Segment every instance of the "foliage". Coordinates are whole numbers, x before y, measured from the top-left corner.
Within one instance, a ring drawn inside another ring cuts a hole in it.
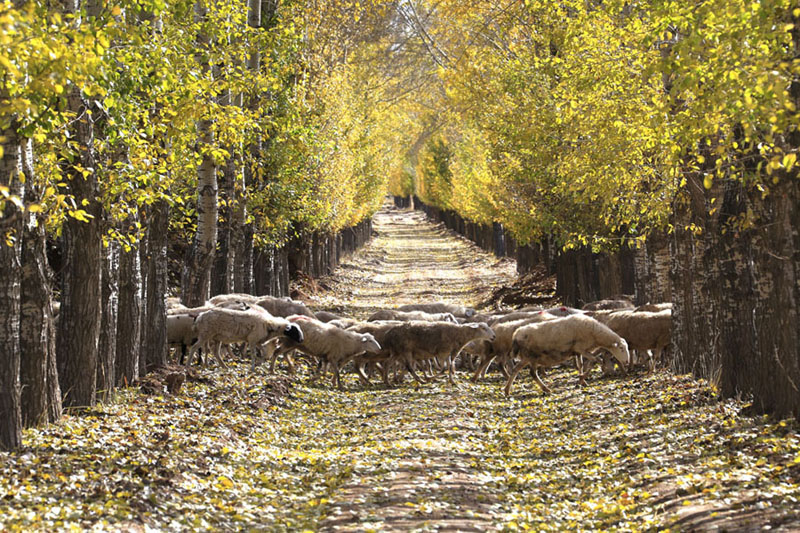
[[[606,248],[643,237],[652,229],[667,229],[673,198],[684,185],[686,172],[703,172],[706,188],[716,178],[742,180],[768,192],[771,183],[787,172],[795,176],[796,147],[786,140],[800,122],[789,87],[800,71],[798,60],[791,55],[793,21],[800,13],[782,0],[754,4],[711,1],[696,6],[679,2],[560,2],[530,1],[506,4],[485,0],[465,6],[459,2],[414,3],[427,14],[426,34],[443,57],[435,69],[444,91],[428,91],[453,156],[450,163],[454,176],[449,194],[437,194],[440,184],[435,172],[416,172],[417,190],[432,192],[425,200],[441,208],[454,209],[471,220],[503,222],[522,243],[549,234],[564,247],[585,244]]]

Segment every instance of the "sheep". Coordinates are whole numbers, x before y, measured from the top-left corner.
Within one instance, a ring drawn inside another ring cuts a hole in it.
[[[434,303],[416,304],[410,304],[404,305],[398,308],[399,311],[421,311],[429,313],[450,313],[457,317],[466,318],[472,317],[475,313],[474,309],[458,305],[439,302]]]
[[[262,296],[255,303],[266,310],[274,316],[287,317],[293,315],[302,315],[314,318],[315,316],[306,305],[301,302],[293,300],[289,298],[280,298],[269,296]]]
[[[621,309],[633,308],[634,306],[630,300],[622,299],[613,300],[611,299],[604,299],[585,304],[582,308],[584,310],[590,310],[594,311],[598,310]]]
[[[597,316],[595,318],[606,325],[617,334],[626,340],[630,349],[645,352],[648,359],[648,370],[652,372],[664,349],[670,343],[671,331],[671,310],[667,309],[659,312],[653,312],[629,310],[618,310],[614,312]]]
[[[549,313],[549,314],[561,317],[580,314],[584,314],[584,311],[566,306],[559,306],[543,310],[543,312]]]
[[[180,310],[187,309],[187,307],[181,303],[180,297],[167,297],[165,301],[165,305],[167,310]]]
[[[386,347],[385,337],[388,331],[403,324],[403,321],[394,320],[392,321],[378,321],[357,323],[345,329],[349,331],[365,334],[370,333],[382,347],[381,351],[371,354],[363,354],[356,357],[354,361],[358,375],[362,382],[366,384],[370,383],[368,377],[363,370],[366,365],[373,365],[379,363],[383,363],[381,368],[383,380],[386,385],[389,385],[388,377],[390,352]]]
[[[512,322],[525,319],[533,318],[545,314],[545,310],[541,310],[537,311],[516,311],[494,318],[492,321],[488,322],[490,326],[494,327],[494,326],[508,322]],[[549,316],[555,316],[549,314]]]
[[[392,320],[407,321],[428,321],[432,322],[437,321],[458,323],[455,317],[452,313],[430,313],[422,311],[404,311],[385,309],[373,313],[367,320],[368,322]]]
[[[168,345],[180,345],[180,364],[184,363],[185,354],[187,348],[192,346],[196,339],[196,336],[193,329],[195,317],[188,314],[170,314],[166,318],[167,341]]]
[[[194,320],[204,312],[214,308],[214,305],[206,305],[194,308],[188,308],[184,306],[167,309],[167,318],[166,322],[167,332],[167,344],[173,346],[180,345],[180,356],[179,360],[180,364],[184,364],[186,350],[191,347],[196,340],[196,335],[193,329]],[[227,305],[231,305],[234,309],[244,310],[247,308],[246,304],[240,303],[228,302]]]
[[[495,340],[495,333],[486,323],[470,324],[455,324],[443,322],[415,322],[411,321],[396,327],[387,332],[384,338],[386,346],[391,354],[390,359],[405,362],[406,367],[417,382],[423,383],[412,367],[415,361],[427,359],[435,359],[447,367],[449,383],[454,384],[453,360],[457,353],[468,343],[477,339]]]
[[[332,384],[341,390],[342,386],[340,375],[340,370],[349,360],[362,353],[378,353],[381,349],[380,345],[370,333],[362,334],[351,331],[347,331],[304,315],[292,315],[287,318],[290,322],[299,327],[303,332],[303,339],[299,341],[282,343],[276,354],[285,353],[295,348],[330,365],[333,371]],[[311,380],[316,380],[322,372],[322,367]]]
[[[626,365],[630,362],[630,354],[626,341],[606,326],[591,317],[578,314],[523,326],[516,330],[512,338],[511,356],[521,358],[506,382],[505,389],[506,396],[510,396],[514,380],[521,370],[529,365],[533,366],[533,375],[541,389],[548,395],[551,391],[541,380],[538,374],[538,368],[558,365],[574,354],[592,358],[588,351],[598,348],[604,348],[610,351],[621,364]],[[584,374],[580,373],[580,382],[584,383]]]
[[[465,347],[463,351],[467,351],[477,342],[482,344],[474,346],[475,350],[474,352],[481,356],[481,364],[473,375],[472,381],[475,382],[484,375],[492,361],[499,359],[504,374],[509,375],[505,370],[505,365],[508,361],[508,355],[511,350],[512,339],[515,331],[519,328],[526,325],[556,319],[557,317],[548,313],[540,312],[532,316],[514,321],[505,322],[491,326],[497,336],[493,342],[485,341],[474,341]]]
[[[316,319],[322,322],[327,323],[333,320],[341,319],[342,317],[330,312],[326,311],[318,311],[314,313]]]
[[[332,325],[341,329],[347,329],[352,326],[360,323],[358,320],[350,318],[342,318],[329,321],[328,324]]]
[[[298,326],[289,322],[285,318],[274,317],[265,311],[253,308],[244,311],[214,307],[200,314],[196,319],[194,325],[197,340],[190,350],[186,366],[190,366],[195,352],[202,346],[211,346],[214,357],[223,368],[227,367],[219,353],[222,344],[246,342],[252,358],[251,371],[255,366],[255,347],[266,342],[272,338],[282,335],[296,342],[303,342],[303,333]]]
[[[659,312],[667,310],[672,310],[672,303],[668,302],[663,303],[658,303],[654,304],[650,303],[639,306],[634,309],[635,311],[640,312]]]
[[[223,303],[233,301],[246,303],[250,305],[256,304],[261,297],[256,296],[244,293],[232,293],[228,294],[223,294],[217,295],[209,299],[208,303],[218,306]]]

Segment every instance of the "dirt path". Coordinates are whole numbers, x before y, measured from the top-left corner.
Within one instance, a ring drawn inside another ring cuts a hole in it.
[[[321,529],[335,531],[356,531],[368,529],[408,531],[432,528],[441,531],[486,531],[493,526],[491,507],[495,500],[484,486],[486,480],[473,465],[481,460],[469,442],[478,424],[474,409],[462,409],[464,392],[460,387],[442,393],[410,395],[403,391],[382,391],[374,396],[361,424],[366,440],[371,442],[370,453],[357,459],[352,479],[335,494]],[[341,268],[331,280],[338,290],[337,298],[346,314],[364,316],[378,308],[393,307],[411,302],[440,301],[473,305],[495,287],[514,281],[514,262],[500,261],[442,227],[428,222],[420,212],[386,209],[375,216],[374,227],[377,234],[366,248]],[[357,457],[362,452],[356,442],[352,451]]]
[[[446,229],[440,224],[432,224],[418,211],[384,209],[375,216],[373,226],[377,235],[348,262],[344,263],[326,282],[336,289],[322,302],[341,309],[348,315],[363,316],[378,308],[395,307],[403,304],[430,301],[442,301],[473,305],[487,295],[494,287],[510,284],[515,278],[515,263],[507,259],[499,261],[470,242]]]

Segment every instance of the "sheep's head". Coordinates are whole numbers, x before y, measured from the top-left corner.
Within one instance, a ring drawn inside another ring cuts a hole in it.
[[[368,334],[360,334],[360,340],[361,346],[366,353],[377,353],[381,351],[381,346],[377,341],[372,334],[366,333]]]
[[[470,308],[466,308],[464,314],[466,318],[471,318],[476,312],[474,309]]]
[[[480,323],[473,323],[466,326],[475,334],[476,338],[485,339],[492,341],[494,341],[496,336],[494,331],[489,327],[487,323],[482,322]]]
[[[283,334],[290,339],[296,342],[300,343],[303,341],[304,337],[303,333],[300,327],[297,324],[291,323],[287,325],[286,324]]]
[[[609,347],[609,350],[616,359],[623,365],[627,366],[630,361],[630,354],[629,349],[627,343],[624,339],[620,339],[620,341],[616,342]]]

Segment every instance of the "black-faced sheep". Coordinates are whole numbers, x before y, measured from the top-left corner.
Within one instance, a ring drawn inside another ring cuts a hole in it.
[[[465,345],[477,339],[495,340],[495,333],[486,323],[470,324],[456,324],[441,322],[408,322],[387,332],[384,339],[392,359],[405,362],[407,368],[418,382],[424,383],[416,373],[413,366],[415,362],[430,359],[437,359],[448,371],[448,378],[450,383],[454,383],[454,369],[453,360]]]
[[[293,315],[287,319],[302,329],[304,337],[302,342],[290,343],[292,342],[282,343],[275,356],[296,349],[306,354],[316,358],[329,365],[333,371],[332,384],[342,390],[340,370],[345,364],[356,356],[363,353],[377,353],[382,348],[371,334],[362,334],[351,331],[347,331],[304,315]],[[317,379],[323,370],[322,366],[313,379]]]
[[[622,365],[627,365],[631,359],[626,341],[605,325],[590,317],[583,315],[573,315],[548,321],[522,326],[513,333],[511,356],[522,358],[508,378],[505,388],[506,397],[511,394],[513,383],[516,377],[522,369],[529,365],[533,367],[534,378],[545,393],[552,392],[544,384],[538,374],[538,368],[558,365],[574,355],[579,355],[591,360],[590,352],[598,348],[607,349]],[[584,383],[584,377],[582,372],[579,379]]]
[[[457,317],[465,318],[469,318],[475,314],[475,310],[464,306],[454,304],[450,304],[442,302],[437,302],[433,303],[411,304],[404,305],[399,307],[398,310],[403,311],[421,311],[429,313],[450,313]]]
[[[195,352],[201,347],[210,348],[215,358],[222,367],[227,366],[219,355],[221,344],[246,343],[251,354],[252,360],[251,369],[255,364],[255,348],[275,337],[283,335],[296,342],[302,342],[303,334],[300,328],[283,318],[272,316],[264,310],[259,310],[254,308],[243,311],[215,307],[200,314],[194,324],[197,340],[190,350],[187,365],[191,364]]]

